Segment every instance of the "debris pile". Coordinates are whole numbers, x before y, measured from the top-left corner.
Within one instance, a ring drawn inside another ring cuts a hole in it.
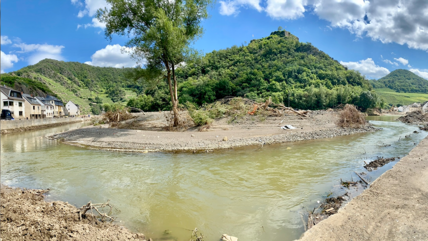
[[[366,125],[366,121],[364,116],[355,106],[347,104],[340,113],[339,119],[336,124],[340,127],[345,128],[345,127],[358,128],[364,127]]]
[[[396,157],[388,158],[378,157],[377,159],[365,165],[364,168],[368,170],[369,171],[375,170],[380,167],[381,167],[391,162],[398,160],[400,158]]]
[[[404,123],[421,123],[428,122],[428,113],[424,114],[423,115],[422,111],[418,110],[410,113],[405,116],[403,116],[397,119]]]

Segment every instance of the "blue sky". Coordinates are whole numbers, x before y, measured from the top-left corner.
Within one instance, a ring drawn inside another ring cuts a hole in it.
[[[210,18],[202,22],[206,33],[195,44],[195,48],[205,53],[247,43],[253,39],[265,37],[281,26],[295,35],[303,42],[309,42],[350,68],[358,70],[368,78],[379,78],[396,69],[407,69],[423,77],[428,79],[428,9],[428,0],[410,0],[403,3],[398,0],[379,0],[370,2],[362,0],[233,0],[231,1],[219,1],[209,9]],[[128,38],[115,36],[111,42],[104,37],[104,26],[93,17],[97,8],[108,6],[104,0],[2,0],[1,5],[1,72],[13,71],[47,58],[91,64],[96,66],[131,67],[136,65],[136,61],[121,50]]]

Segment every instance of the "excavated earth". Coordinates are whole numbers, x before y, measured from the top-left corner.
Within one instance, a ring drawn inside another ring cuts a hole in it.
[[[146,240],[144,234],[134,234],[125,228],[109,222],[102,222],[90,214],[86,215],[81,221],[79,217],[79,211],[76,207],[65,202],[58,201],[52,202],[45,202],[43,193],[48,192],[45,190],[36,190],[12,188],[2,185],[1,188],[0,223],[0,240]]]
[[[372,183],[363,193],[352,200],[341,209],[337,213],[322,221],[312,228],[305,232],[300,241],[307,241],[359,240],[388,240],[392,241],[413,240],[428,240],[428,144],[428,138],[425,138],[422,142],[409,153],[409,155],[403,158],[390,170],[386,172]]]

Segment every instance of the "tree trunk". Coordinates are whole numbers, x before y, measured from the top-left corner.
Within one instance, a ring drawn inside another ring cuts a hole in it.
[[[168,62],[166,61],[165,60],[165,64],[167,68],[167,75],[168,85],[170,93],[172,106],[172,109],[174,117],[174,121],[173,126],[176,127],[179,125],[179,121],[178,102],[178,91],[177,89],[178,85],[176,80],[175,73],[174,65],[172,62],[172,72],[171,70]],[[174,83],[171,82],[173,81]]]

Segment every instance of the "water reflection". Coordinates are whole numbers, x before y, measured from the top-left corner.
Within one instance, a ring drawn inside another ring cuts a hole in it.
[[[178,240],[188,240],[192,229],[198,227],[209,241],[216,240],[224,233],[236,236],[241,240],[293,240],[299,237],[303,230],[298,212],[305,206],[310,206],[331,190],[341,177],[348,181],[353,171],[362,169],[365,160],[370,160],[378,156],[390,157],[406,155],[427,133],[412,134],[416,127],[403,124],[399,122],[371,121],[375,125],[382,127],[382,131],[323,140],[292,143],[272,146],[244,148],[202,154],[136,153],[124,153],[90,150],[60,144],[42,137],[48,134],[69,128],[64,127],[15,135],[2,136],[2,173],[1,181],[8,185],[35,188],[52,188],[49,198],[64,200],[79,206],[89,201],[102,202],[108,199],[121,211],[115,214],[131,229],[142,232],[151,237]],[[391,164],[372,173],[372,180],[396,163]]]

